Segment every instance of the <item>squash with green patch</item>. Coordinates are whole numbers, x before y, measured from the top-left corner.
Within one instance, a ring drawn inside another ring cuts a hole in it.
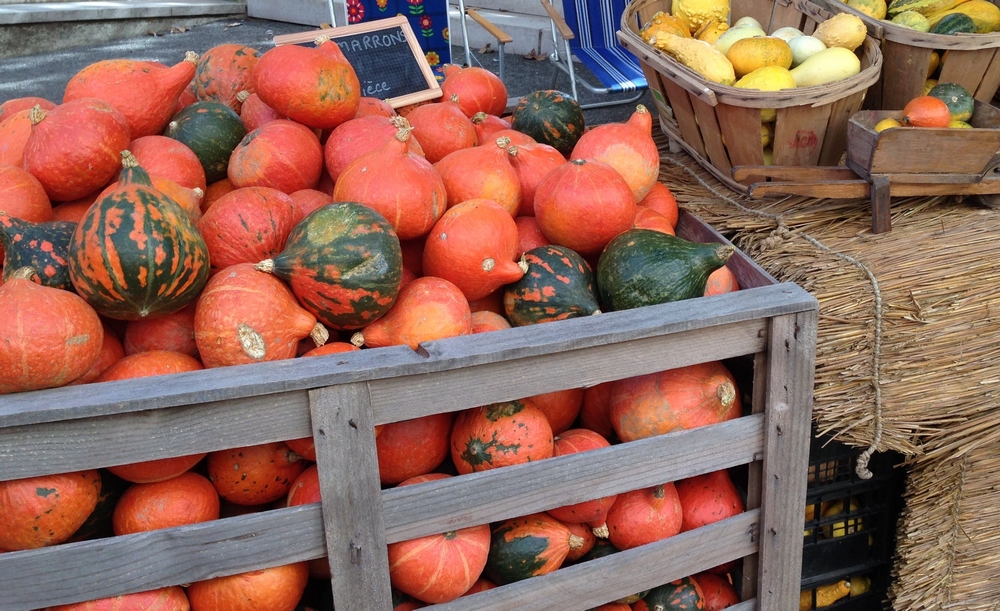
[[[60,289],[73,290],[69,275],[68,258],[70,240],[78,223],[63,221],[50,221],[37,223],[10,216],[0,210],[0,245],[4,254],[2,273],[3,281],[8,280],[18,268],[29,267],[36,271],[36,276],[42,285]]]
[[[552,146],[565,156],[569,156],[576,144],[583,135],[585,128],[585,119],[580,105],[570,95],[554,90],[539,90],[522,97],[512,113],[511,128],[530,136],[537,142]]]
[[[583,543],[581,538],[572,534],[565,525],[545,513],[538,513],[501,522],[492,528],[489,553],[484,573],[490,579],[501,586],[536,576],[548,574],[560,568],[571,548],[580,547]]]
[[[703,296],[709,274],[723,266],[735,250],[733,246],[714,243],[697,243],[656,231],[644,229],[632,229],[617,236],[606,246],[600,257],[597,268],[597,280],[601,302],[604,311],[616,311]]]
[[[962,33],[976,33],[976,24],[970,16],[960,13],[950,13],[943,18],[930,28],[929,33],[936,34],[950,35]]]
[[[968,121],[972,116],[975,109],[975,102],[974,98],[970,92],[959,84],[947,82],[945,83],[939,83],[930,89],[927,95],[940,99],[948,106],[952,121]]]
[[[699,585],[688,576],[652,589],[639,601],[633,605],[633,611],[691,611],[702,610],[706,608],[705,598]]]
[[[507,318],[514,327],[574,318],[599,313],[600,309],[592,269],[583,257],[567,247],[555,245],[544,245],[525,252],[523,257],[528,269],[519,280],[507,286],[504,291],[504,307]]]
[[[187,106],[175,115],[168,124],[164,135],[179,141],[188,146],[196,154],[204,169],[207,183],[210,184],[227,177],[227,173],[230,156],[246,135],[246,129],[238,114],[224,103],[211,101],[200,101]]]

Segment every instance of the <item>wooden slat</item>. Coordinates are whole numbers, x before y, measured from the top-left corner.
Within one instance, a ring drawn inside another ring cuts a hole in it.
[[[637,548],[620,552],[581,564],[562,568],[555,572],[426,608],[435,611],[511,611],[548,611],[554,609],[584,609],[684,577],[753,552],[756,547],[754,535],[759,517],[759,510],[751,510],[734,517]]]
[[[772,285],[778,283],[775,279],[751,258],[741,251],[737,250],[726,264],[734,273],[742,290]],[[678,235],[685,236],[688,240],[703,242],[721,242],[725,241],[722,235],[712,227],[700,221],[695,217],[682,209],[676,227]]]
[[[520,359],[450,370],[432,377],[422,375],[397,377],[369,382],[376,424],[400,421],[448,411],[453,411],[565,389],[590,386],[603,382],[714,360],[753,353],[762,348],[763,342],[760,332],[764,326],[763,319],[732,325],[720,325],[705,329],[672,333],[668,339],[658,337],[618,342],[612,345],[567,350],[551,355],[526,356]],[[442,389],[463,388],[462,394],[442,396]]]
[[[692,106],[692,100],[687,91],[669,79],[662,79],[662,84],[666,92],[678,126],[683,137],[683,142],[703,157],[707,156],[704,143],[696,121],[694,110]]]
[[[716,107],[718,119],[732,165],[764,165],[763,147],[760,138],[761,122],[761,112],[758,108],[734,106],[726,104],[721,104]],[[747,177],[740,181],[748,184],[759,181],[758,177]],[[756,134],[757,138],[752,137]]]
[[[380,484],[374,432],[367,387],[362,383],[313,390],[309,393],[322,499],[322,509],[333,590],[339,611],[363,611],[392,608],[384,522],[381,507]]]
[[[971,92],[976,92],[995,54],[996,48],[986,48],[975,50],[948,50],[946,61],[942,61],[938,82],[950,82],[959,84]]]
[[[756,353],[753,358],[753,383],[751,403],[751,414],[764,414],[766,403],[768,372],[768,359],[766,353]],[[759,570],[759,554],[755,553],[744,558],[739,583],[733,583],[742,600],[748,600],[757,597],[757,578]],[[760,509],[762,502],[762,489],[763,467],[762,461],[756,461],[748,464],[747,479],[746,501],[745,505],[746,509]]]
[[[819,183],[778,182],[764,183],[757,183],[751,186],[750,195],[755,198],[776,195],[802,195],[817,198],[860,198],[869,196],[870,185],[864,180],[857,179],[853,180],[831,181]]]
[[[322,516],[318,505],[308,505],[253,514],[192,525],[27,551],[0,554],[0,611],[23,611],[147,590],[321,557],[325,552]]]
[[[881,92],[880,109],[901,110],[909,100],[922,94],[926,76],[926,72],[921,72],[920,67],[929,65],[932,48],[916,47],[884,39],[882,46],[883,57],[882,74],[878,86]]]
[[[992,100],[997,91],[1000,86],[1000,53],[998,49],[994,49],[994,53],[985,72],[979,85],[973,93],[974,97],[978,100],[988,103]]]
[[[1000,147],[1000,130],[986,129],[959,130],[946,128],[920,128],[916,129],[890,129],[878,134],[869,170],[871,174],[923,174],[970,173],[981,174]]]
[[[874,174],[871,177],[872,226],[872,233],[882,233],[891,230],[890,197],[890,178],[884,175]]]
[[[809,435],[801,433],[810,429],[813,391],[817,314],[816,310],[772,319],[769,340],[769,360],[765,412],[767,425],[765,429],[765,456],[763,464],[761,535],[759,553],[759,585],[758,596],[761,609],[795,609],[800,589],[797,579],[786,579],[789,574],[798,576],[801,569],[802,542],[808,461],[801,459],[809,453]]]
[[[830,180],[847,180],[856,179],[857,175],[851,169],[841,166],[808,167],[804,166],[765,166],[761,167],[736,167],[733,171],[734,178],[741,181],[745,176],[757,175],[771,179],[791,181],[805,183]]]
[[[802,106],[778,109],[773,146],[773,164],[781,166],[814,166],[818,164],[824,141],[831,109],[829,105],[816,107]]]
[[[865,95],[865,91],[859,91],[830,104],[830,114],[828,119],[826,132],[818,162],[819,166],[834,166],[839,164],[847,146],[847,126],[850,119],[860,108]]]
[[[731,171],[732,167],[726,148],[722,140],[722,133],[715,110],[716,106],[712,106],[696,98],[691,98],[692,107],[698,120],[698,124],[709,160],[721,172],[728,175]]]
[[[479,12],[470,7],[466,7],[466,14],[482,27],[500,43],[506,44],[514,42],[511,36],[481,15]]]
[[[387,541],[391,543],[507,519],[571,504],[653,486],[758,460],[763,456],[763,415],[753,415],[727,422],[616,445],[606,448],[437,481],[385,490],[382,494]]]
[[[548,0],[540,0],[542,6],[551,20],[555,25],[560,34],[564,40],[570,40],[575,37],[574,33],[559,13]]]

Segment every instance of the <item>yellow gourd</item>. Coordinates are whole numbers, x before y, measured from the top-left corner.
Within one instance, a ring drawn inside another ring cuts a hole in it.
[[[971,129],[972,125],[964,121],[958,120],[952,120],[948,126],[949,128],[966,129]]]
[[[741,39],[753,37],[763,37],[766,35],[764,31],[758,27],[751,25],[745,25],[743,26],[735,26],[722,33],[716,40],[712,42],[713,46],[725,55],[733,44]]]
[[[816,603],[813,608],[812,596],[813,590],[803,590],[800,595],[800,611],[808,611],[814,608],[822,608],[829,606],[851,593],[851,582],[844,580],[839,582],[816,587]]]
[[[885,0],[848,0],[846,5],[864,14],[877,19],[884,19],[886,15],[887,7]]]
[[[838,81],[859,74],[861,69],[860,61],[854,53],[842,47],[835,46],[823,50],[809,57],[801,64],[790,71],[795,81],[797,87],[808,87]]]
[[[863,529],[862,519],[859,517],[852,517],[843,521],[837,522],[823,527],[823,533],[826,538],[834,538],[852,534]],[[854,497],[850,497],[847,507],[850,509],[845,509],[845,504],[843,499],[834,502],[822,512],[824,518],[836,516],[841,514],[856,513],[859,509],[859,505],[857,501]]]
[[[776,66],[786,69],[790,68],[792,61],[792,52],[787,42],[778,38],[766,37],[752,37],[736,41],[725,55],[734,66],[736,76],[740,78],[760,68]]]
[[[689,32],[695,32],[705,23],[713,19],[725,23],[729,23],[730,7],[730,0],[674,0],[672,7],[672,14],[687,25]]]
[[[735,81],[735,73],[731,62],[720,52],[711,45],[703,41],[675,36],[665,36],[656,40],[653,46],[664,51],[686,66],[710,81],[725,85],[733,85]]]
[[[927,95],[933,87],[935,87],[939,82],[935,79],[926,79],[923,90],[922,95]]]
[[[893,128],[902,127],[902,124],[897,120],[893,118],[886,118],[876,123],[873,129],[877,133],[881,132],[887,129]]]
[[[859,596],[869,591],[871,586],[871,578],[864,576],[858,576],[856,577],[851,577],[849,581],[851,582],[850,595],[853,597]]]
[[[855,15],[847,13],[840,13],[820,23],[812,35],[823,42],[828,47],[841,47],[853,51],[863,43],[867,34],[867,30],[863,21]]]
[[[734,85],[739,88],[767,91],[774,91],[796,87],[794,78],[788,69],[778,66],[768,66],[757,69],[743,77]],[[765,108],[761,110],[761,120],[765,123],[776,119],[776,109]]]
[[[762,147],[767,147],[773,141],[774,131],[774,124],[771,122],[764,122],[761,126],[761,143]]]
[[[691,35],[684,23],[674,16],[664,13],[661,11],[655,14],[649,23],[646,24],[640,31],[640,37],[649,44],[652,44],[651,40],[660,35],[666,35],[671,34],[689,38]]]
[[[969,0],[892,0],[887,7],[887,15],[893,17],[902,12],[912,10],[920,13],[926,16],[935,12],[946,11],[954,8]]]
[[[719,37],[729,29],[729,24],[714,19],[704,24],[694,35],[694,38],[713,44]]]
[[[928,32],[931,26],[927,18],[918,12],[914,11],[905,11],[892,18],[891,22],[898,25],[922,32]]]
[[[929,14],[927,19],[931,28],[947,15],[957,13],[965,14],[972,19],[976,27],[976,32],[981,34],[1000,31],[1000,7],[987,0],[969,0],[954,8]]]

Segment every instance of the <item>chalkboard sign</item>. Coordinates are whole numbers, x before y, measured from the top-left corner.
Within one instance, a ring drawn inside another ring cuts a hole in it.
[[[328,28],[274,37],[274,45],[293,44],[312,46],[317,37],[325,36],[336,42],[354,69],[361,84],[361,95],[385,100],[394,108],[440,97],[441,90],[406,17],[399,16],[344,27]]]

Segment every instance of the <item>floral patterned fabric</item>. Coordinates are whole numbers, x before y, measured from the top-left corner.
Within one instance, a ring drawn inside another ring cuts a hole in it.
[[[443,64],[451,62],[451,51],[449,35],[448,0],[347,0],[348,22],[353,24],[402,15],[406,15],[430,66],[441,81]]]

